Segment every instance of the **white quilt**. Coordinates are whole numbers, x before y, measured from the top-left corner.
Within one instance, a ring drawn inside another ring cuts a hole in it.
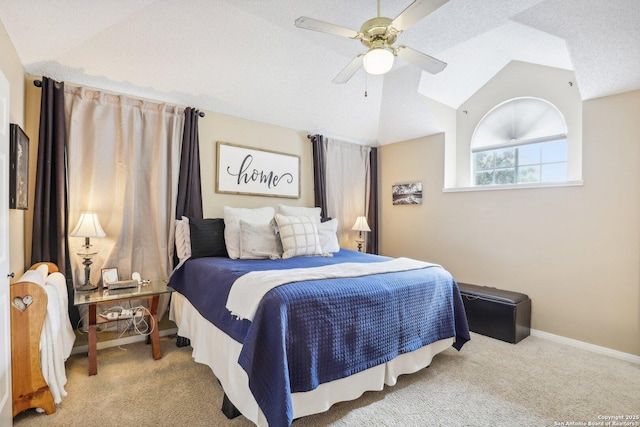
[[[419,269],[430,267],[440,267],[439,265],[406,258],[398,258],[389,261],[366,263],[344,263],[318,267],[260,271],[249,272],[236,280],[232,286],[227,300],[226,307],[231,313],[241,319],[253,320],[257,308],[263,296],[273,288],[289,283],[304,281],[337,278],[346,278]]]

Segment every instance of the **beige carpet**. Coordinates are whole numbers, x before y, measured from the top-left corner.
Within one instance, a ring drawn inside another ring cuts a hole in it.
[[[472,340],[459,352],[451,348],[436,357],[430,367],[414,374],[403,376],[395,387],[387,387],[381,392],[368,392],[355,401],[337,404],[327,412],[297,420],[293,426],[552,426],[560,424],[598,422],[600,416],[621,415],[640,415],[640,366],[530,336],[515,346],[472,333]],[[173,339],[161,338],[163,358],[155,362],[151,356],[151,349],[143,343],[127,345],[125,351],[116,347],[98,351],[98,376],[87,377],[88,362],[85,355],[74,355],[67,361],[68,393],[53,415],[40,414],[31,409],[14,418],[14,426],[83,426],[90,425],[113,426],[248,426],[252,424],[242,416],[228,421],[220,411],[223,393],[210,369],[192,361],[190,347],[177,348]]]

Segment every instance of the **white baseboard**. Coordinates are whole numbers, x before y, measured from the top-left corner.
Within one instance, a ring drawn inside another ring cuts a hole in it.
[[[134,335],[96,343],[98,351],[101,349],[119,346],[147,340],[147,335]],[[88,345],[83,345],[81,346],[73,347],[71,354],[84,353],[88,353]],[[163,337],[177,333],[177,328],[173,328],[169,329],[159,330],[159,336]]]
[[[604,347],[556,335],[542,331],[531,329],[531,335],[537,337],[545,339],[559,343],[593,352],[599,354],[608,356],[625,361],[640,365],[640,356],[622,352]]]

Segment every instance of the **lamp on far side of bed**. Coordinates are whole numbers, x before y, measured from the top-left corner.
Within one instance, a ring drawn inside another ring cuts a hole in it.
[[[365,241],[364,237],[363,232],[370,232],[371,230],[369,226],[365,217],[363,216],[358,216],[356,220],[354,225],[351,230],[354,231],[358,231],[359,235],[356,241],[358,245],[358,251],[362,253],[362,248]]]
[[[99,222],[97,214],[93,212],[82,212],[79,220],[75,228],[70,234],[71,237],[85,237],[85,244],[82,246],[83,250],[77,254],[84,259],[83,263],[85,267],[85,284],[75,289],[80,292],[90,292],[96,290],[97,286],[90,283],[90,267],[92,263],[91,258],[97,254],[97,252],[91,250],[90,237],[105,237],[106,235]]]

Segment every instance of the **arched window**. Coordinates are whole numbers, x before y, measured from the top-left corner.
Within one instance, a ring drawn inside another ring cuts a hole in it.
[[[567,125],[561,112],[552,104],[542,99],[529,97],[511,99],[496,106],[483,117],[475,128],[471,142],[472,181],[475,186],[540,183],[566,182],[568,178],[567,167],[568,156],[567,143]]]

